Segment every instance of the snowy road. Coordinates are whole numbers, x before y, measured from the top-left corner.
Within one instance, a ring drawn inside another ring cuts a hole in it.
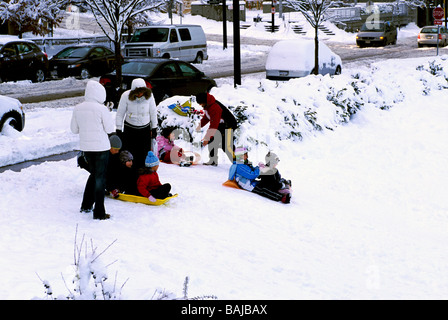
[[[326,41],[329,47],[342,57],[343,69],[348,67],[367,66],[376,61],[398,58],[412,58],[436,55],[436,48],[418,48],[415,37],[403,37],[398,39],[397,44],[384,47],[358,48],[355,44]],[[86,81],[69,78],[63,80],[49,81],[39,84],[30,83],[24,86],[18,86],[14,83],[0,84],[0,94],[10,96],[18,99],[25,103],[31,103],[79,96],[83,94]],[[223,35],[207,34],[207,40],[211,48],[209,60],[196,67],[214,79],[233,76],[234,71],[233,60],[233,38],[228,36],[228,49],[224,52],[222,48]],[[246,74],[264,72],[267,53],[269,49],[277,40],[267,39],[259,39],[248,37],[241,37],[241,73]],[[440,55],[448,52],[448,48],[439,48]]]

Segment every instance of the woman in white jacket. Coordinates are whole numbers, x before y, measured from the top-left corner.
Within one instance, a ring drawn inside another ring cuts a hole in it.
[[[121,138],[123,145],[122,149],[127,150],[133,155],[135,168],[144,167],[145,159],[147,154],[151,149],[151,140],[156,138],[157,134],[157,113],[155,100],[151,90],[146,86],[146,82],[140,78],[132,80],[131,89],[124,92],[121,97],[117,110],[116,119],[116,125],[117,133]]]
[[[84,151],[85,156],[90,174],[85,187],[81,208],[81,212],[93,212],[94,219],[106,219],[110,217],[105,213],[104,201],[106,182],[106,172],[109,154],[111,146],[108,135],[115,131],[115,126],[109,110],[104,104],[106,97],[106,92],[103,86],[98,82],[90,80],[86,85],[85,94],[85,101],[75,106],[73,112],[71,122],[71,131],[80,136],[80,150]]]

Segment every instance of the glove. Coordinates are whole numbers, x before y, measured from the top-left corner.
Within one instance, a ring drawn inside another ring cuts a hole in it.
[[[115,189],[110,192],[111,194],[114,198],[118,198],[119,196],[119,190],[117,189]]]
[[[152,130],[151,128],[151,138],[155,139],[157,136],[157,128],[153,128]]]
[[[116,135],[120,138],[122,138],[123,133],[122,130],[118,130],[118,128],[116,131]]]
[[[156,202],[156,198],[154,198],[151,194],[148,198],[149,201],[153,203]]]

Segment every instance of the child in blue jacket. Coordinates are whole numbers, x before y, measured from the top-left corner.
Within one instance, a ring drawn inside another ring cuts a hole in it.
[[[251,191],[253,190],[257,183],[255,180],[259,175],[260,173],[259,167],[253,167],[251,163],[248,160],[248,154],[246,148],[240,147],[235,150],[235,157],[236,161],[232,165],[229,171],[229,180],[235,180],[239,187],[246,190]]]

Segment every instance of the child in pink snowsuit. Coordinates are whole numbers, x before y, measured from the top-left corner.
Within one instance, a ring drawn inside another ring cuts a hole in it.
[[[162,162],[169,163],[180,163],[185,157],[183,150],[179,147],[174,144],[175,135],[174,133],[175,127],[167,127],[162,130],[161,135],[157,136],[156,141],[157,139],[158,151],[158,157]]]

